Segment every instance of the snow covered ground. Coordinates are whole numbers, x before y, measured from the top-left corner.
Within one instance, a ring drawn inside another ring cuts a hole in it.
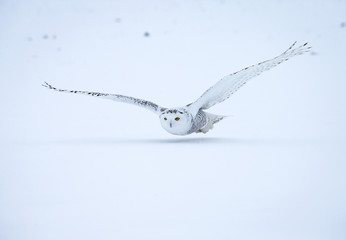
[[[328,1],[222,1],[183,0],[167,1],[86,1],[0,0],[0,200],[0,240],[88,239],[161,240],[219,239],[308,240],[344,240],[346,236],[346,1]],[[162,129],[156,115],[134,106],[84,96],[56,93],[39,86],[44,80],[60,88],[116,93],[147,99],[166,107],[179,106],[190,103],[223,76],[255,63],[277,56],[296,40],[300,43],[308,41],[313,48],[311,53],[297,57],[254,79],[227,101],[212,108],[209,112],[232,116],[218,124],[206,135],[196,134],[185,137],[172,136]]]

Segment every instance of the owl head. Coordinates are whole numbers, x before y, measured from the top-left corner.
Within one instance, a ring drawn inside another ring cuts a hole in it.
[[[192,116],[184,109],[166,109],[160,116],[160,118],[161,126],[167,131],[172,134],[179,135],[186,135],[189,130],[191,129],[192,125]]]

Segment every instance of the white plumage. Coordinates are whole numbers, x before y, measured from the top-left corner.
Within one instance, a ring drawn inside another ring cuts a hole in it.
[[[212,129],[214,124],[222,120],[224,116],[215,115],[206,112],[203,110],[208,109],[216,104],[224,101],[227,99],[250,79],[257,76],[263,72],[272,68],[294,56],[302,54],[309,51],[310,47],[306,43],[295,48],[296,41],[284,52],[280,55],[270,60],[264,61],[255,65],[250,66],[232,74],[226,76],[206,91],[194,102],[183,107],[177,108],[165,108],[149,101],[121,95],[93,92],[58,89],[45,82],[43,86],[56,91],[62,92],[82,94],[97,97],[108,99],[120,102],[128,103],[143,107],[157,114],[160,119],[162,127],[170,133],[177,135],[187,135],[194,132],[198,133],[201,132],[205,133]]]

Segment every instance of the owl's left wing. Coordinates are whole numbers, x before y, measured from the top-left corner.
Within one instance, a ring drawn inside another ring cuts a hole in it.
[[[296,42],[295,42],[284,52],[280,55],[274,58],[243,69],[239,71],[224,77],[213,86],[203,93],[201,97],[199,98],[193,103],[187,106],[192,113],[197,113],[201,109],[208,109],[216,104],[226,100],[249,80],[254,77],[272,68],[294,56],[304,54],[302,53],[308,52],[311,47],[307,46],[307,43],[295,48],[292,48],[295,46]]]
[[[125,103],[133,104],[144,108],[153,112],[157,114],[159,114],[166,109],[152,102],[145,100],[127,96],[115,94],[102,93],[94,92],[73,90],[61,89],[56,88],[46,82],[43,83],[42,86],[59,92],[72,93],[80,94],[90,96],[102,98]]]

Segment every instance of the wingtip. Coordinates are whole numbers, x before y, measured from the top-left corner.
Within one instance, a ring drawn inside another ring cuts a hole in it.
[[[54,89],[54,87],[47,82],[45,80],[43,84],[41,84],[42,86],[50,89]]]

